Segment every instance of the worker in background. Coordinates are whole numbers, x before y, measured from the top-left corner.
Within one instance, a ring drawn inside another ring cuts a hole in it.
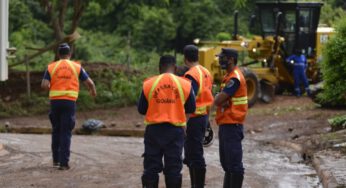
[[[206,166],[205,160],[203,154],[204,153],[203,146],[203,142],[205,134],[206,129],[209,121],[208,116],[209,109],[213,102],[212,88],[213,80],[211,75],[209,71],[198,63],[198,48],[194,45],[186,45],[183,51],[184,55],[184,60],[185,64],[189,69],[184,75],[187,79],[191,80],[191,84],[195,94],[196,94],[196,110],[190,117],[187,123],[185,143],[184,146],[184,151],[185,155],[184,162],[189,168],[191,183],[191,188],[200,188],[204,187],[205,182]]]
[[[51,144],[53,159],[53,166],[57,167],[61,170],[68,170],[69,168],[70,147],[71,143],[72,131],[75,125],[75,121],[76,101],[78,97],[79,89],[79,80],[81,80],[87,87],[92,97],[96,97],[96,90],[93,82],[79,63],[70,60],[71,54],[70,47],[66,42],[58,46],[58,56],[60,60],[50,63],[44,75],[41,85],[42,89],[49,90],[49,96],[51,108],[49,116],[52,126],[52,144]]]
[[[303,82],[305,89],[305,90],[308,96],[310,96],[310,92],[308,80],[306,74],[307,64],[307,60],[305,56],[300,49],[296,49],[294,54],[290,56],[286,59],[287,62],[292,63],[294,67],[293,69],[294,81],[294,85],[295,95],[299,97],[300,96],[301,96],[300,86]]]
[[[236,66],[238,54],[236,50],[229,48],[223,48],[221,53],[219,55],[219,63],[221,68],[227,71],[227,72],[222,81],[220,92],[215,97],[214,104],[217,106],[216,121],[219,126],[219,154],[222,167],[225,172],[224,181],[224,188],[241,188],[244,176],[244,169],[242,161],[243,150],[242,149],[242,140],[244,136],[243,124],[248,110],[247,88],[245,80],[241,70]]]
[[[166,186],[168,188],[180,188],[182,183],[182,178],[181,171],[183,166],[182,159],[182,153],[184,142],[184,129],[187,119],[186,114],[192,113],[196,110],[195,97],[191,84],[188,80],[174,75],[176,68],[176,61],[174,57],[169,55],[165,55],[160,58],[159,67],[160,75],[154,76],[144,81],[143,88],[138,105],[138,109],[139,113],[145,115],[145,120],[146,128],[144,138],[144,171],[142,177],[142,184],[144,188],[157,188],[159,180],[159,173],[163,170]],[[164,157],[164,162],[162,161]]]

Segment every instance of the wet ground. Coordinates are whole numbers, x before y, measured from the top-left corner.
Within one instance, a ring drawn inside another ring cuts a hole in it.
[[[346,185],[346,154],[339,151],[346,151],[345,131],[331,134],[327,119],[336,115],[345,114],[346,110],[332,110],[319,108],[306,97],[298,98],[287,96],[279,96],[270,104],[258,103],[250,110],[245,123],[244,160],[246,171],[244,187],[259,188],[265,187],[274,188],[280,187],[285,188],[299,188],[322,187],[320,180],[317,176],[311,158],[318,159],[320,163],[319,168],[319,174],[325,174],[334,178],[338,185]],[[136,138],[91,136],[74,136],[73,140],[71,162],[72,170],[63,172],[59,171],[51,167],[50,135],[0,134],[0,143],[4,144],[8,152],[0,151],[0,187],[114,187],[118,188],[127,187],[140,187],[140,177],[142,169],[143,138]],[[106,126],[105,130],[119,131],[124,129],[128,130],[143,131],[145,127],[142,123],[143,117],[138,114],[135,107],[127,107],[85,112],[78,112],[77,128],[81,126],[82,122],[89,118],[96,118],[104,121]],[[206,187],[214,188],[222,187],[223,173],[219,163],[217,139],[212,146],[206,149],[205,153],[208,166],[207,172]],[[0,119],[0,126],[6,124],[14,128],[29,127],[49,128],[50,126],[47,115],[31,117],[16,117]],[[184,178],[183,183],[184,187],[189,187],[189,180],[188,169],[184,167],[183,174]],[[289,144],[299,145],[300,153],[296,150],[290,150]],[[212,121],[214,131],[218,132],[214,121]],[[163,187],[163,180],[161,176],[161,187]],[[303,158],[303,154],[309,155]]]
[[[108,137],[98,136],[73,136],[71,163],[72,170],[66,171],[60,171],[52,167],[51,155],[49,146],[50,140],[49,135],[0,134],[0,142],[5,144],[9,154],[0,157],[0,181],[1,187],[96,187],[115,187],[119,188],[140,187],[140,178],[142,170],[142,158],[140,157],[143,152],[143,138]],[[270,145],[262,144],[251,139],[244,139],[244,160],[246,172],[244,187],[259,188],[274,188],[321,187],[319,180],[313,168],[303,163],[298,154],[291,150],[276,148]],[[205,150],[208,167],[206,183],[206,187],[222,187],[223,173],[220,166],[218,154],[218,143],[216,139],[213,145]],[[183,175],[183,187],[189,187],[189,182],[188,169],[184,166]],[[163,187],[163,178],[161,177],[161,187]]]

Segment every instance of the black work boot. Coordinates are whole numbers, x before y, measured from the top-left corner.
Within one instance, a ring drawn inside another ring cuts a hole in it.
[[[224,179],[224,183],[223,188],[240,188],[242,187],[243,179],[244,178],[243,174],[232,173],[226,172],[225,175]]]
[[[158,188],[159,179],[155,180],[157,181],[151,181],[153,180],[150,181],[146,179],[142,176],[142,187],[145,188]]]
[[[232,174],[227,172],[226,172],[224,176],[223,188],[231,188],[231,184],[232,176],[231,178]]]
[[[233,187],[237,188],[241,188],[242,186],[243,181],[244,177],[244,175],[242,174],[237,173],[233,174],[234,179],[233,183]]]
[[[165,176],[165,180],[166,188],[181,188],[182,186],[182,180],[181,176],[180,178],[173,178]]]
[[[191,184],[191,188],[204,188],[205,182],[205,180],[206,168],[189,168]]]

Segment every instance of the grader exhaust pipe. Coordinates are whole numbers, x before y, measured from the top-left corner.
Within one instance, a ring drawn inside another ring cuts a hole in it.
[[[238,30],[238,12],[236,9],[234,12],[234,30],[233,31],[232,40],[237,40]]]

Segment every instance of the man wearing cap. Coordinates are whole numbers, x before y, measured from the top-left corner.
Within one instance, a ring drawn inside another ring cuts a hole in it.
[[[138,113],[145,115],[145,120],[146,128],[144,138],[144,171],[142,177],[142,182],[143,188],[158,188],[159,174],[162,170],[165,177],[165,183],[167,188],[180,188],[182,183],[182,177],[181,173],[182,167],[182,154],[184,139],[184,128],[186,125],[186,113],[190,113],[194,112],[196,108],[195,103],[195,96],[190,82],[180,77],[174,75],[176,68],[176,61],[174,57],[169,55],[163,55],[160,59],[159,67],[160,75],[154,76],[145,80],[143,84],[143,88],[138,105]],[[161,159],[164,158],[164,163]]]
[[[223,48],[221,53],[219,55],[219,63],[221,68],[227,71],[227,72],[222,81],[220,89],[220,93],[216,95],[214,103],[217,106],[216,121],[219,126],[219,154],[222,167],[225,172],[224,181],[224,188],[240,188],[242,185],[244,174],[244,169],[242,161],[242,154],[243,154],[241,141],[244,137],[243,130],[243,125],[248,108],[247,99],[247,88],[245,79],[240,69],[236,66],[238,54],[236,50],[229,48]]]
[[[198,63],[198,48],[194,45],[186,45],[183,50],[184,56],[184,63],[189,69],[184,75],[187,79],[191,80],[191,84],[195,94],[196,94],[196,110],[190,117],[187,123],[185,143],[184,146],[184,153],[185,155],[184,162],[189,168],[191,184],[191,188],[200,188],[204,187],[205,182],[206,166],[205,160],[203,154],[204,153],[203,146],[203,141],[205,134],[206,129],[209,121],[208,117],[209,109],[213,102],[212,87],[213,79],[209,71]]]
[[[96,91],[94,83],[79,63],[70,60],[71,54],[69,45],[67,43],[59,44],[58,53],[59,60],[49,64],[41,84],[41,87],[49,92],[51,108],[49,116],[52,126],[52,144],[51,144],[53,159],[53,166],[57,167],[61,170],[68,170],[69,168],[70,147],[71,143],[72,131],[75,125],[75,121],[76,101],[78,97],[79,89],[79,80],[81,80],[87,87],[92,97],[96,97]]]

